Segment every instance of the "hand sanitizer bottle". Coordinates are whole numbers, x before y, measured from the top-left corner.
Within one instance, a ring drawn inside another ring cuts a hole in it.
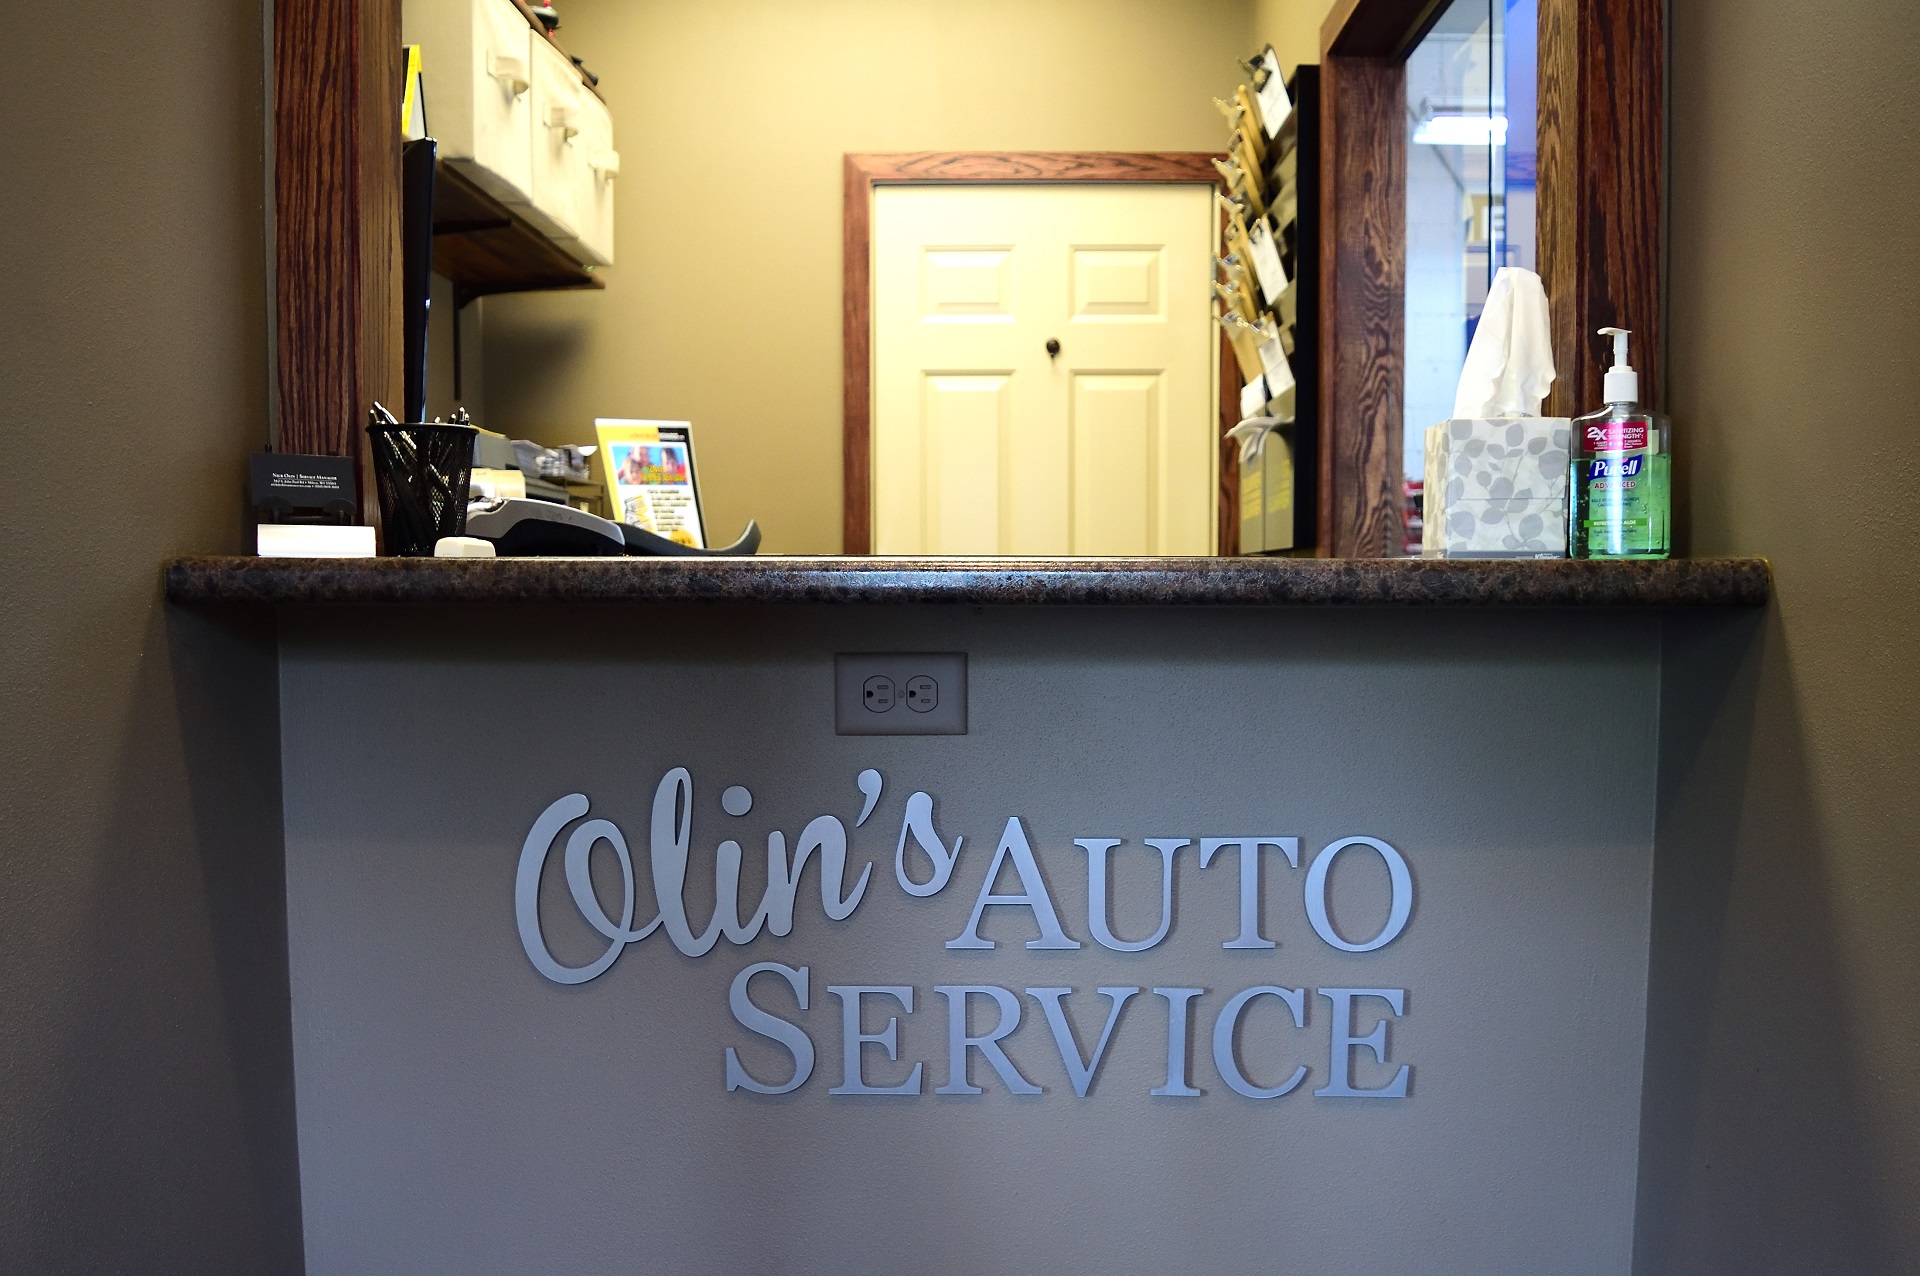
[[[1569,553],[1576,558],[1664,559],[1670,554],[1671,437],[1667,418],[1637,405],[1638,375],[1628,363],[1628,330],[1608,327],[1598,333],[1613,338],[1614,366],[1604,375],[1605,408],[1573,420],[1573,441],[1569,491]]]

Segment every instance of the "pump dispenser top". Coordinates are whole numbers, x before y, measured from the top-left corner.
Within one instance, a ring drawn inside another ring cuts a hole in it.
[[[1603,401],[1609,404],[1633,404],[1638,402],[1638,374],[1628,363],[1628,341],[1630,330],[1614,327],[1603,327],[1598,330],[1599,335],[1612,337],[1614,366],[1605,372],[1603,383]]]

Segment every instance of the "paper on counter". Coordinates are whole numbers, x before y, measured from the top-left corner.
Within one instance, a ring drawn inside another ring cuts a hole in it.
[[[375,557],[375,531],[371,526],[306,524],[263,524],[257,526],[256,553],[260,556],[327,558]]]
[[[522,471],[474,466],[470,472],[470,501],[526,498],[526,476]]]

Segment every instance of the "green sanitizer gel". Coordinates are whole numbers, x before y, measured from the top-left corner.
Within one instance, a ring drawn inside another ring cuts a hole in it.
[[[1569,551],[1574,558],[1662,559],[1670,555],[1671,439],[1667,417],[1638,406],[1638,375],[1628,363],[1628,330],[1602,327],[1599,334],[1613,338],[1614,366],[1604,375],[1605,408],[1573,420],[1569,498]]]

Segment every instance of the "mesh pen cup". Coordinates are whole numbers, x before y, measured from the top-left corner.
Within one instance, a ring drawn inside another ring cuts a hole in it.
[[[387,553],[400,556],[431,556],[438,539],[464,533],[476,434],[471,426],[415,423],[391,424],[377,421],[368,427]]]

